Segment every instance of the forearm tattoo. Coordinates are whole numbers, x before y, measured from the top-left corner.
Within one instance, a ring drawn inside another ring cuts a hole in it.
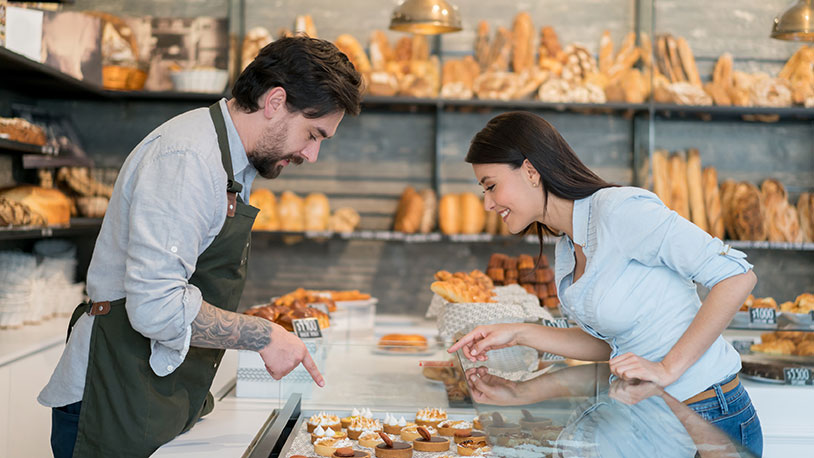
[[[192,332],[190,345],[205,348],[233,349],[259,351],[268,345],[271,341],[272,326],[270,322],[262,318],[222,310],[204,301],[197,317],[191,324]]]

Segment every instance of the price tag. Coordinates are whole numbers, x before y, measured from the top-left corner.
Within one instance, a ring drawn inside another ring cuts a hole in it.
[[[776,313],[775,309],[771,308],[755,308],[749,307],[749,313],[750,323],[753,324],[772,325],[776,325],[777,322],[776,317]]]
[[[557,318],[552,321],[553,320],[544,320],[544,323],[546,326],[560,328],[569,328],[570,326],[566,318]]]
[[[545,353],[542,353],[541,358],[543,361],[561,361],[565,359],[561,356],[557,355],[547,352],[543,352]]]
[[[322,336],[321,330],[317,318],[305,318],[303,319],[298,319],[292,320],[294,331],[297,336],[302,339],[321,338]]]
[[[792,385],[812,385],[812,373],[811,369],[798,367],[792,368],[783,368],[784,378],[784,383]]]

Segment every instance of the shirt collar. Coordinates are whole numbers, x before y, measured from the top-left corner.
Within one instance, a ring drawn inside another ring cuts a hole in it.
[[[584,248],[586,246],[587,242],[588,221],[590,209],[590,202],[591,196],[590,196],[574,201],[574,204],[572,218],[573,240],[574,243]]]
[[[243,173],[246,168],[251,166],[248,160],[247,154],[235,126],[234,125],[226,103],[226,99],[222,98],[219,102],[220,107],[222,111],[225,122],[232,163],[233,172],[236,177]]]

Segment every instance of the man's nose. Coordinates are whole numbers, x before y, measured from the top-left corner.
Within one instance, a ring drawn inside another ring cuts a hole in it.
[[[319,140],[310,144],[306,148],[301,151],[302,156],[310,163],[316,162],[318,158],[319,150],[321,143]]]

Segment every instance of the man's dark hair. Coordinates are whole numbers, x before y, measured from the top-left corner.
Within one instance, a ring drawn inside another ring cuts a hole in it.
[[[286,92],[287,109],[292,112],[300,112],[307,118],[318,118],[339,111],[358,116],[360,109],[362,78],[345,55],[341,52],[329,41],[302,36],[279,39],[264,47],[255,58],[240,75],[234,84],[232,95],[238,107],[247,112],[254,112],[260,109],[260,98],[270,89],[281,86]]]

